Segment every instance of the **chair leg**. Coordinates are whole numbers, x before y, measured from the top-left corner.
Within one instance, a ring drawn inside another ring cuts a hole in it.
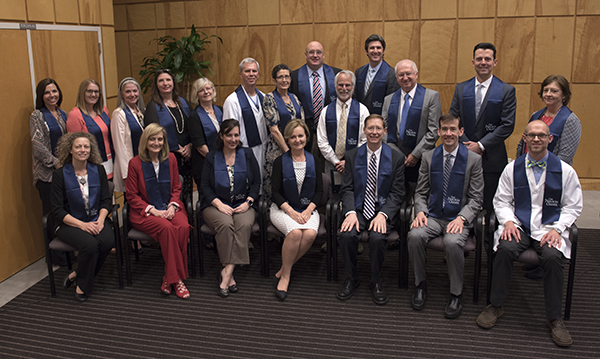
[[[576,240],[572,242],[571,253],[571,258],[569,262],[569,270],[567,288],[567,292],[565,304],[564,319],[569,321],[570,317],[572,300],[573,289],[576,258],[577,242]]]
[[[202,236],[201,231],[200,229],[202,225],[201,216],[201,212],[198,206],[197,205],[196,216],[196,242],[198,248],[199,276],[202,277],[204,276],[203,249]]]
[[[132,243],[127,236],[129,234],[126,232],[124,233],[125,237],[124,245],[125,249],[125,255],[126,275],[127,279],[126,283],[127,287],[132,285],[132,278],[130,256],[130,244]],[[123,230],[127,231],[127,228]]]
[[[55,281],[54,277],[53,268],[51,257],[51,252],[52,252],[48,247],[46,250],[46,258],[48,273],[50,284],[51,295],[52,297],[56,297]],[[69,259],[68,256],[67,254],[67,259]]]

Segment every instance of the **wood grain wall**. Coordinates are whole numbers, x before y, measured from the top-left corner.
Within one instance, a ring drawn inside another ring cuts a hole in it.
[[[516,87],[518,104],[515,132],[507,141],[510,156],[515,157],[517,142],[531,114],[544,106],[537,94],[542,80],[550,74],[561,74],[571,81],[573,95],[570,107],[583,122],[583,134],[574,164],[585,188],[600,190],[600,153],[594,144],[600,125],[595,116],[600,110],[600,101],[595,100],[600,89],[600,0],[280,0],[213,0],[189,1],[114,0],[116,50],[119,78],[138,75],[143,58],[158,51],[153,39],[167,34],[177,37],[185,36],[192,24],[208,34],[215,34],[223,38],[223,44],[211,43],[203,59],[210,61],[214,74],[211,78],[216,85],[219,105],[239,83],[238,66],[241,59],[248,56],[256,58],[261,66],[260,90],[272,91],[270,71],[278,63],[284,62],[294,69],[304,64],[303,50],[309,41],[318,40],[325,46],[327,64],[346,69],[354,70],[368,61],[363,47],[365,38],[374,32],[383,35],[387,42],[386,61],[392,65],[405,58],[413,59],[419,67],[420,83],[440,92],[444,112],[449,110],[455,84],[475,75],[470,61],[475,43],[486,41],[494,43],[498,49],[498,65],[494,73]]]
[[[29,117],[34,108],[30,72],[26,30],[0,30],[0,62],[2,69],[0,80],[1,96],[5,105],[0,118],[3,134],[0,144],[0,167],[2,171],[0,190],[3,205],[0,209],[0,226],[3,230],[0,236],[0,282],[44,256],[44,250],[41,221],[42,209],[38,193],[33,185],[31,145],[29,134]],[[102,26],[103,56],[108,107],[112,109],[116,106],[117,86],[117,66],[114,35],[114,18],[111,0],[0,0],[0,22],[7,22],[67,25]],[[48,76],[57,80],[63,92],[63,109],[68,112],[75,104],[75,97],[80,82],[87,77],[93,77],[100,81],[100,68],[96,32],[46,31],[36,30],[31,32],[32,53],[34,57],[35,83]]]

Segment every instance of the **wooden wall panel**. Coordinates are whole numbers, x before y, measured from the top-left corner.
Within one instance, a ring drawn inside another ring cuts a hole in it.
[[[221,72],[219,79],[221,84],[233,85],[240,83],[239,72],[239,64],[244,58],[249,57],[248,44],[248,29],[245,27],[231,27],[227,28],[218,28],[218,34],[223,40],[223,44],[219,43],[217,47],[219,54],[219,68]]]
[[[385,22],[383,35],[386,40],[387,45],[386,50],[386,60],[391,66],[395,66],[396,63],[404,59],[410,59],[420,66],[420,34],[421,28],[418,21],[400,21],[398,22]]]
[[[22,20],[24,21],[27,17],[26,4],[25,0],[0,0],[0,7],[2,10],[0,13],[0,20]]]
[[[48,1],[42,0],[27,0],[27,11],[28,21],[33,22],[54,22],[54,10],[53,3]]]
[[[574,51],[573,82],[600,82],[600,67],[597,60],[600,58],[600,37],[597,35],[600,34],[600,17],[585,16],[576,18],[576,23]]]
[[[312,22],[314,18],[313,11],[313,0],[280,0],[280,5],[281,9],[280,13],[281,19],[281,24],[301,23],[305,23]]]
[[[218,59],[218,44],[221,42],[215,38],[209,38],[210,43],[205,44],[206,51],[199,57],[199,61],[209,61],[212,72],[208,70],[203,71],[204,76],[208,77],[216,86],[219,82],[219,78],[218,76],[219,72]],[[198,31],[201,31],[208,35],[216,33],[216,28],[199,28]]]
[[[317,23],[322,23],[341,22],[345,22],[347,18],[346,5],[346,0],[330,0],[328,1],[315,1],[314,6],[315,6],[314,21]]]
[[[456,18],[457,14],[457,1],[433,0],[421,0],[421,19],[439,19]]]
[[[574,84],[571,86],[572,96],[571,102],[569,106],[575,113],[582,122],[583,129],[580,143],[574,159],[574,166],[579,176],[596,179],[600,178],[600,151],[598,151],[598,133],[600,133],[600,121],[597,120],[597,114],[600,113],[600,101],[598,101],[598,95],[600,92],[600,84]]]
[[[517,104],[515,127],[512,134],[505,142],[509,158],[516,158],[516,150],[518,143],[531,115],[533,111],[530,109],[529,105],[531,102],[531,90],[534,85],[526,84],[515,84]],[[536,111],[543,107],[536,106]]]
[[[118,87],[119,81],[117,77],[116,49],[115,36],[114,29],[111,27],[102,27],[103,56],[105,75],[105,81],[106,87],[105,92],[107,97],[116,97],[118,94]],[[110,110],[115,109],[109,107]]]
[[[348,65],[351,70],[354,70],[369,62],[364,46],[365,40],[372,34],[378,34],[383,36],[383,24],[380,22],[362,22],[358,23],[353,23],[349,24],[349,56]],[[386,49],[387,47],[387,40],[386,42]]]
[[[277,25],[280,23],[279,16],[279,0],[248,0],[248,21],[249,25]]]
[[[184,3],[185,19],[185,26],[190,29],[193,24],[197,27],[211,27],[217,25],[217,19],[216,0],[206,0],[204,1],[187,1]]]
[[[472,18],[474,17],[481,18],[485,17],[492,18],[496,15],[496,0],[459,0],[458,14],[459,18]]]
[[[146,31],[139,31],[129,32],[130,55],[132,72],[133,77],[139,80],[139,76],[138,73],[145,57],[154,55],[157,51],[157,45],[155,39],[157,38],[157,34],[156,30],[148,30]]]
[[[529,0],[498,0],[498,11],[497,13],[499,17],[526,16],[533,16],[535,12],[535,1]]]
[[[442,114],[448,113],[450,108],[455,89],[455,85],[441,84],[432,84],[424,86],[440,93],[440,98],[442,106]]]
[[[117,58],[117,80],[120,82],[123,78],[132,76],[132,72],[130,55],[129,51],[130,47],[128,34],[125,32],[116,32],[115,35],[115,51]]]
[[[129,30],[144,30],[157,29],[155,4],[136,4],[134,5],[127,5],[127,21]]]
[[[0,165],[3,170],[2,183],[0,187],[0,196],[5,204],[0,211],[0,225],[3,229],[3,233],[0,237],[0,282],[44,255],[44,250],[41,221],[42,216],[41,203],[38,193],[33,184],[32,174],[31,143],[29,136],[29,117],[33,109],[33,102],[28,59],[26,32],[18,30],[0,30],[0,48],[11,51],[0,51],[0,63],[11,71],[3,71],[2,80],[4,85],[0,91],[0,96],[11,106],[5,106],[2,122],[3,139],[0,143],[0,150],[7,155],[0,156]]]
[[[420,81],[425,84],[428,83],[450,83],[456,81],[456,55],[458,28],[458,24],[456,20],[434,20],[432,21],[423,21],[421,29],[421,38]]]
[[[249,51],[248,55],[258,61],[260,65],[260,76],[258,80],[258,84],[263,85],[267,85],[272,83],[271,70],[278,64],[282,63],[280,47],[280,29],[276,26],[258,26],[249,28]]]
[[[495,70],[495,74],[506,82],[512,83],[517,82],[531,82],[533,59],[533,50],[534,26],[535,20],[532,18],[504,18],[497,21],[495,45],[497,49],[497,54],[498,64]]]
[[[113,10],[114,16],[114,25],[115,31],[126,31],[128,30],[127,7],[126,5],[116,5]]]
[[[57,23],[76,24],[79,22],[79,6],[77,0],[54,0],[56,20]]]
[[[157,3],[155,8],[156,10],[156,25],[158,29],[167,28],[165,29],[174,28],[183,28],[185,24],[184,6],[184,2],[169,2],[167,3]]]
[[[381,19],[383,14],[383,0],[372,0],[368,1],[360,0],[347,0],[346,5],[347,13],[347,17],[348,21],[377,21]]]
[[[384,0],[384,20],[418,20],[420,15],[420,5],[418,1],[410,0]]]
[[[342,24],[318,24],[314,25],[315,31],[315,40],[319,41],[323,45],[326,55],[326,60],[329,65],[344,69],[348,69],[348,25],[344,23]]]
[[[219,17],[218,21],[219,25],[224,26],[233,26],[248,25],[248,17],[247,0],[237,0],[219,1],[217,0],[216,3],[217,6],[215,15]]]
[[[542,82],[549,74],[562,74],[569,79],[572,66],[573,50],[572,44],[573,40],[575,20],[573,17],[551,17],[547,18],[538,18],[536,22],[534,64],[534,68],[533,82]]]
[[[81,24],[95,25],[99,25],[101,22],[101,13],[100,0],[79,0],[79,16]]]
[[[600,1],[596,0],[578,0],[577,5],[577,14],[580,15],[600,15]]]
[[[307,44],[315,39],[313,32],[313,25],[281,25],[281,39],[282,37],[281,51],[282,61],[288,65],[293,70],[300,67],[306,63],[304,54]],[[325,63],[329,63],[329,59],[327,49],[325,49]]]
[[[461,82],[476,75],[475,74],[472,63],[473,55],[473,49],[475,45],[481,42],[494,42],[495,34],[495,27],[493,19],[469,19],[467,20],[459,20],[458,25],[457,60],[457,82]]]
[[[107,26],[114,26],[114,18],[112,0],[100,0],[101,20],[101,24]]]
[[[536,15],[540,16],[573,15],[575,12],[576,0],[536,0]]]

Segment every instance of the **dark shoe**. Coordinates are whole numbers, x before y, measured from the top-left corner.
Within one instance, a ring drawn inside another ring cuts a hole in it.
[[[411,307],[416,310],[420,310],[424,309],[426,301],[427,294],[426,290],[420,288],[416,288],[411,300]]]
[[[476,322],[481,328],[488,329],[492,328],[496,323],[497,319],[501,317],[505,313],[501,307],[497,307],[491,304],[484,309],[484,311],[477,317]]]
[[[66,275],[63,280],[63,287],[65,290],[69,288],[74,282],[76,280],[71,280],[69,277],[70,273]]]
[[[369,285],[371,292],[372,300],[378,305],[384,305],[387,303],[388,299],[387,294],[380,281]]]
[[[75,296],[77,300],[77,301],[82,302],[86,302],[88,298],[86,294],[85,293],[81,294],[75,292]]]
[[[224,288],[224,289],[220,287],[222,280],[221,271],[219,271],[217,275],[217,293],[220,297],[225,298],[229,296],[230,294],[229,288]]]
[[[398,250],[400,246],[400,242],[401,241],[398,240],[388,243],[387,248],[389,250]]]
[[[337,294],[337,298],[343,301],[347,300],[351,298],[355,290],[359,285],[359,283],[360,283],[358,279],[351,279],[349,278],[345,280]]]
[[[364,249],[363,245],[360,241],[358,244],[357,254],[359,255],[363,253]]]
[[[287,296],[287,291],[277,290],[279,289],[275,288],[275,295],[279,300],[283,301]]]
[[[450,319],[454,319],[458,318],[462,313],[463,307],[462,299],[462,296],[456,296],[452,295],[446,306],[445,310],[445,314],[446,318]]]
[[[554,320],[548,320],[547,325],[551,331],[552,338],[556,345],[563,347],[569,347],[573,342],[572,338],[569,332],[564,324],[563,319],[560,317]]]
[[[274,277],[274,282],[273,280],[274,288],[277,289],[278,284],[280,280],[280,276],[279,278],[275,276]]]
[[[238,290],[237,284],[236,284],[229,286],[228,289],[230,293],[238,293],[239,289]]]

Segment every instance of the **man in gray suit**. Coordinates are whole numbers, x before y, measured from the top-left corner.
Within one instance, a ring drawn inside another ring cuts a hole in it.
[[[497,63],[495,46],[490,43],[479,43],[474,47],[472,63],[476,73],[475,77],[456,85],[451,107],[449,112],[463,120],[464,126],[464,132],[460,140],[468,149],[482,156],[485,186],[484,193],[483,208],[487,211],[486,222],[493,210],[492,201],[497,188],[501,173],[507,164],[507,153],[504,141],[513,133],[515,123],[516,101],[515,88],[492,75],[493,69]],[[485,242],[486,251],[488,248],[489,240],[486,235]]]
[[[424,152],[433,149],[438,138],[437,129],[437,121],[442,114],[442,110],[439,93],[425,88],[417,83],[418,77],[418,70],[416,65],[413,61],[406,59],[397,63],[395,67],[395,73],[400,89],[393,94],[386,96],[383,107],[382,115],[388,122],[388,131],[387,144],[400,150],[405,154],[405,162],[406,200],[412,199],[419,173],[419,162]]]
[[[354,95],[355,98],[369,109],[370,114],[381,114],[384,98],[393,93],[399,89],[399,85],[396,80],[395,71],[384,59],[386,44],[385,40],[380,35],[372,34],[365,40],[365,48],[366,54],[369,60],[369,63],[357,69],[355,73],[357,79],[357,83]]]
[[[451,319],[458,318],[462,312],[463,304],[463,281],[464,257],[463,248],[474,221],[481,208],[483,196],[483,174],[481,157],[458,142],[464,131],[461,120],[451,114],[446,114],[439,119],[438,135],[443,139],[443,144],[423,154],[415,197],[415,217],[408,235],[408,250],[413,262],[416,288],[410,305],[416,310],[424,309],[427,293],[426,270],[426,246],[428,241],[442,234],[450,281],[450,291],[451,297],[445,308],[445,316]]]

